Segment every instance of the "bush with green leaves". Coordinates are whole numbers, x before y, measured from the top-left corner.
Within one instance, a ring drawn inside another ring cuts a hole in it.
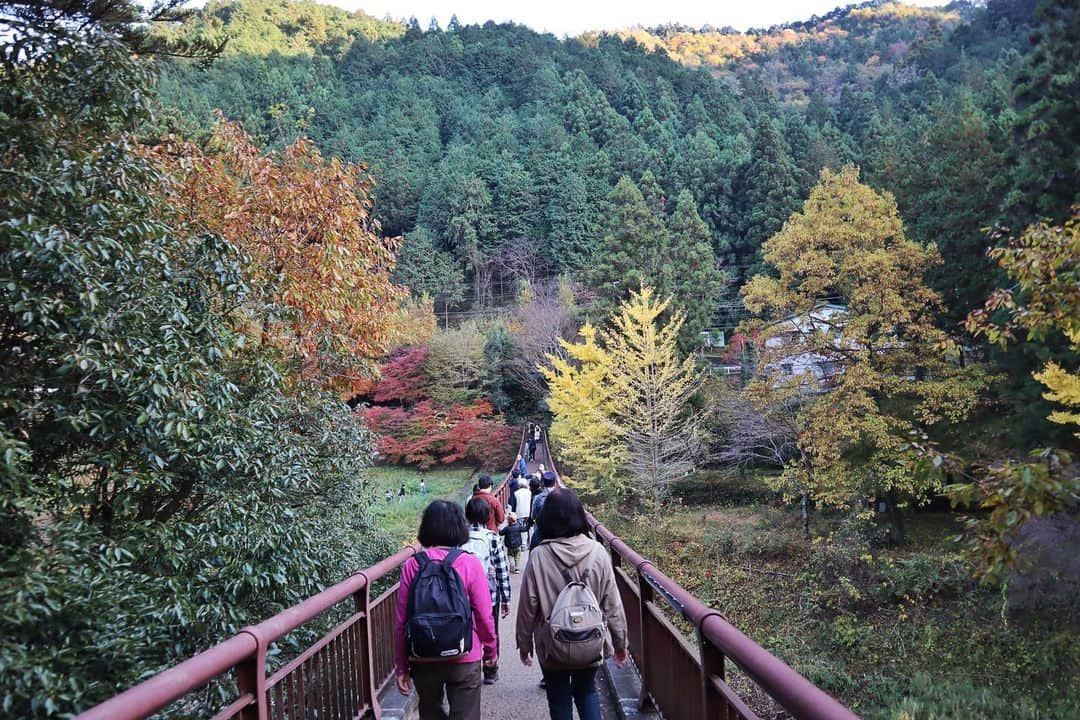
[[[79,711],[277,611],[296,603],[382,554],[387,545],[372,531],[365,471],[372,452],[372,437],[344,403],[317,388],[298,388],[283,381],[277,361],[259,349],[248,347],[234,311],[257,297],[244,283],[246,259],[220,237],[180,224],[160,199],[161,175],[138,149],[137,131],[153,120],[151,75],[118,33],[99,24],[39,23],[27,14],[21,31],[4,37],[0,53],[0,208],[0,451],[0,714],[9,717],[57,717]]]

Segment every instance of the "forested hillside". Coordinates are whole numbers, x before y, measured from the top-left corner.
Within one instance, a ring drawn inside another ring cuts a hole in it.
[[[326,152],[367,163],[376,183],[374,213],[387,236],[404,235],[396,278],[441,306],[490,305],[501,290],[522,280],[569,273],[596,292],[605,311],[643,280],[674,296],[688,314],[681,343],[687,349],[709,325],[733,327],[741,315],[731,304],[736,288],[760,266],[760,246],[802,202],[822,169],[857,163],[869,183],[894,194],[913,240],[936,243],[945,261],[931,272],[930,284],[946,297],[943,325],[950,331],[996,287],[984,228],[1001,223],[1019,226],[1039,215],[1061,220],[1076,197],[1076,143],[1062,151],[1059,140],[1075,135],[1075,121],[1059,111],[1075,102],[1075,73],[1048,86],[1057,103],[1026,89],[1076,55],[1032,52],[1028,36],[1040,38],[1039,49],[1055,42],[1053,34],[1030,35],[1037,21],[1032,0],[920,9],[893,3],[870,3],[779,28],[743,34],[666,28],[661,34],[593,35],[563,41],[514,25],[405,27],[310,3],[246,0],[211,4],[177,32],[230,38],[225,54],[206,71],[188,63],[166,62],[160,84],[162,101],[181,110],[180,128],[204,133],[218,108],[257,137],[279,145],[304,132]],[[1034,418],[1046,417],[1038,392],[1029,388],[1024,405]],[[1060,173],[1039,173],[1039,156],[1060,166]],[[1006,361],[1014,370],[1035,367],[1019,355]]]

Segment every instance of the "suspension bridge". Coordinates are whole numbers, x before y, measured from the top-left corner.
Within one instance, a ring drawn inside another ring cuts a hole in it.
[[[387,707],[394,699],[394,614],[399,568],[421,548],[411,545],[322,592],[129,689],[78,716],[76,720],[140,720],[170,709],[190,718],[191,694],[217,682],[231,694],[217,709],[211,720],[345,720],[403,717],[400,708],[391,713]],[[602,672],[616,701],[605,713],[623,719],[640,714],[672,720],[774,720],[785,716],[799,720],[858,720],[855,714],[735,628],[720,612],[707,606],[589,514],[595,535],[610,553],[618,587],[627,616],[632,664],[628,683]],[[502,623],[499,683],[484,687],[484,718],[539,719],[548,717],[538,668],[522,668],[513,648],[513,615]],[[335,611],[344,618],[331,630],[279,668],[267,662],[275,643],[321,616]],[[528,470],[533,473],[540,464],[559,473],[544,437]],[[751,708],[762,698],[786,713],[762,718]],[[740,695],[728,681],[737,672],[754,688]],[[508,501],[509,473],[495,492],[504,505]],[[674,622],[679,619],[694,632],[686,635]]]

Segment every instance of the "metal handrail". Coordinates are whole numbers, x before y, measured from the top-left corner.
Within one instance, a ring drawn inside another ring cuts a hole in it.
[[[720,654],[717,676],[723,680],[723,658],[729,658],[751,679],[798,720],[859,720],[858,716],[738,630],[725,619],[720,612],[709,607],[676,582],[667,576],[589,513],[588,520],[598,539],[607,546],[617,564],[633,567],[638,575],[638,597],[643,613],[646,606],[645,598],[652,590],[661,595],[668,605],[695,628],[698,636],[700,656],[698,664],[703,695],[716,680],[705,666],[707,658],[717,650]],[[544,451],[550,468],[561,478],[545,436]],[[755,717],[747,710],[740,710],[734,702],[728,708],[743,717]],[[642,684],[646,692],[651,688],[650,678],[643,671]],[[639,669],[649,666],[636,657]],[[703,700],[706,711],[710,704]]]
[[[248,692],[252,696],[246,706],[262,708],[265,698],[266,675],[266,651],[269,645],[319,615],[350,598],[366,597],[372,583],[387,576],[415,554],[419,546],[411,545],[296,605],[256,625],[245,628],[229,639],[151,678],[76,716],[76,720],[138,720],[154,713],[231,670],[235,671],[243,685],[244,664],[255,663],[254,667],[246,669],[256,678],[256,688],[249,689],[241,688],[241,698]],[[259,712],[256,717],[265,717],[265,712]]]

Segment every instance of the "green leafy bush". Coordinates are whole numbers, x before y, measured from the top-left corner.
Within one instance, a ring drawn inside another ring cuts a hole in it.
[[[147,68],[115,34],[93,24],[72,35],[67,23],[42,23],[33,32],[5,36],[0,75],[0,134],[6,139],[0,186],[0,353],[4,368],[0,389],[0,706],[5,717],[60,717],[78,711],[322,589],[384,553],[387,544],[371,530],[365,474],[372,452],[372,436],[344,403],[317,388],[287,388],[275,363],[290,361],[247,346],[236,311],[255,302],[244,282],[246,259],[219,237],[179,224],[160,198],[161,174],[138,150],[135,132],[153,117]],[[309,637],[317,627],[285,639],[284,653]]]

